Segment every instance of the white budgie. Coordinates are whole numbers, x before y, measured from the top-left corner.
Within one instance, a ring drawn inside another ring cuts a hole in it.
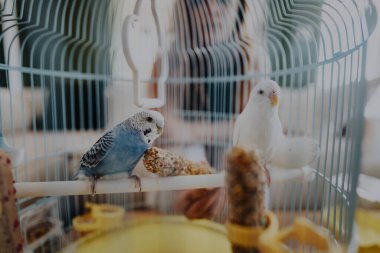
[[[258,155],[265,165],[269,163],[270,165],[281,168],[301,168],[314,162],[319,157],[320,149],[316,140],[306,137],[288,137],[283,134],[282,125],[279,118],[278,111],[280,96],[280,88],[277,83],[271,80],[265,80],[256,85],[252,91],[248,102],[244,109],[237,119],[233,134],[233,146],[240,146],[249,150],[255,149]]]

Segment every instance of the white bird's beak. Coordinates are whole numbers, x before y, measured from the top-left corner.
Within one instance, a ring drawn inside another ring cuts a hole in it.
[[[279,102],[278,96],[276,94],[272,94],[268,96],[270,97],[269,98],[271,102],[272,106],[277,106]]]

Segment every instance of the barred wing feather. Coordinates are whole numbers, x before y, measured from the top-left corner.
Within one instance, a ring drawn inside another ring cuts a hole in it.
[[[91,148],[88,152],[84,154],[80,162],[81,166],[84,167],[94,167],[98,165],[100,161],[102,161],[106,156],[108,152],[112,147],[115,140],[114,131],[109,131],[111,132],[108,132],[97,141]]]

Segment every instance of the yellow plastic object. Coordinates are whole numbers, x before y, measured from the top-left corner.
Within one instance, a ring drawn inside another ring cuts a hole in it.
[[[76,231],[86,233],[95,231],[100,228],[100,222],[88,214],[80,216],[74,218],[73,221],[73,226]]]
[[[276,216],[272,212],[267,212],[267,217],[268,223],[266,228],[244,227],[233,224],[227,224],[228,236],[232,243],[246,247],[252,247],[257,249],[262,253],[279,252],[289,252],[284,243],[290,239],[296,239],[299,243],[313,246],[320,251],[327,252],[341,252],[338,248],[332,246],[330,240],[329,231],[321,227],[317,226],[310,221],[304,218],[297,218],[292,226],[279,230],[279,224]]]
[[[335,213],[333,209],[330,209],[330,210],[329,214],[327,206],[323,211],[323,224],[329,228],[332,234],[333,233],[334,234],[336,238],[345,237],[347,232],[345,226],[343,222],[340,222],[347,220],[346,213],[346,207],[342,208],[342,214],[340,211],[340,207],[341,206],[337,205]],[[327,221],[329,221],[328,225]],[[334,229],[335,226],[335,231]]]
[[[360,208],[357,208],[355,218],[357,231],[359,236],[358,241],[359,253],[365,253],[380,252],[380,210],[368,210]],[[340,236],[337,231],[340,229],[342,230],[342,236],[345,236],[344,226],[338,223],[341,220],[346,220],[345,211],[343,207],[342,218],[340,216],[340,212],[336,212],[335,222],[336,232],[335,231],[336,236]],[[330,215],[330,219],[329,226],[332,231],[334,224],[332,221],[334,213],[331,210]],[[327,224],[327,211],[325,208],[323,215],[324,223]]]
[[[91,209],[91,216],[97,220],[99,221],[101,230],[102,229],[109,229],[118,226],[122,223],[125,212],[124,208],[123,208],[119,206],[104,204],[98,204],[86,203],[86,207]]]
[[[380,252],[380,211],[368,210],[358,208],[356,211],[356,220],[359,237],[359,253],[366,252]]]
[[[207,220],[190,221],[181,216],[154,216],[150,217],[137,218],[130,221],[126,222],[124,226],[112,230],[94,233],[84,237],[64,250],[63,252],[90,253],[102,253],[106,252],[119,253],[125,252],[132,253],[169,253],[173,252],[190,253],[231,253],[231,245],[226,235],[226,230],[224,226]]]
[[[82,215],[74,218],[73,221],[73,226],[76,231],[85,233],[92,232],[98,230],[107,230],[119,226],[123,223],[123,219],[125,212],[124,208],[118,206],[105,204],[100,204],[86,203],[86,208],[89,208],[91,210],[89,214]]]
[[[291,251],[283,244],[290,239],[295,239],[301,244],[305,244],[313,246],[320,252],[341,252],[340,248],[331,245],[329,233],[327,229],[317,226],[305,218],[298,218],[292,226],[280,230],[277,218],[273,213],[268,212],[267,215],[268,224],[266,228],[252,228],[231,224],[225,226],[206,220],[190,221],[181,216],[157,216],[136,218],[127,222],[121,227],[115,227],[110,230],[97,230],[97,232],[84,237],[63,251],[64,252],[76,252],[80,253],[93,252],[128,252],[132,253],[137,252],[156,253],[177,252],[188,253],[186,252],[231,253],[231,242],[245,247],[255,247],[262,253],[278,252],[278,253]]]

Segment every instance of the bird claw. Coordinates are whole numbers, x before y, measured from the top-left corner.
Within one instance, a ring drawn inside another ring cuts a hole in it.
[[[316,173],[314,169],[308,166],[306,166],[302,168],[303,176],[303,181],[305,182],[309,182],[314,180],[316,176]]]
[[[91,178],[90,182],[91,180],[91,193],[93,197],[96,193],[95,187],[96,185],[96,179],[92,178]]]
[[[90,178],[91,186],[91,192],[93,197],[96,193],[95,186],[96,188],[96,184],[97,180],[101,177],[95,176],[94,176]]]
[[[271,182],[271,177],[270,172],[267,167],[268,166],[264,165],[265,173],[267,178],[267,182],[268,188],[270,186]]]
[[[137,188],[139,188],[139,192],[141,192],[142,188],[141,190],[141,181],[139,177],[135,175],[132,175],[128,177],[135,180],[135,188],[139,187]]]

